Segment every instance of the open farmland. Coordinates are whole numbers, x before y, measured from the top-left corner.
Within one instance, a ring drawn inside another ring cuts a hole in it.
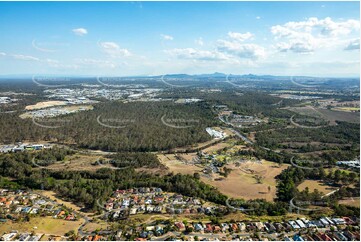
[[[280,167],[276,164],[272,162],[264,161],[263,159],[262,163],[251,162],[247,162],[242,164],[238,167],[231,165],[226,166],[232,170],[228,177],[221,180],[211,179],[205,177],[201,177],[201,180],[208,184],[218,188],[220,192],[231,197],[236,198],[242,198],[248,200],[261,198],[271,201],[276,197],[276,188],[275,190],[276,181],[275,177],[288,167],[288,165],[283,165]],[[258,183],[254,176],[259,175],[262,179],[261,183]],[[269,192],[268,187],[272,188]]]
[[[344,121],[354,123],[359,123],[360,121],[360,113],[356,112],[351,112],[337,111],[325,109],[316,109],[323,114],[325,118],[329,120],[331,123],[335,123],[335,121]]]

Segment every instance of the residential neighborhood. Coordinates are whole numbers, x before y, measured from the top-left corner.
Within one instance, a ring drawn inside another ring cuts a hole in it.
[[[108,199],[103,206],[104,209],[109,212],[109,218],[113,220],[120,219],[127,215],[146,214],[152,213],[159,214],[205,214],[210,215],[225,208],[226,207],[214,206],[206,206],[203,200],[196,198],[188,197],[178,194],[163,192],[161,188],[147,187],[143,187],[139,188],[135,188],[124,190],[116,190],[113,195],[113,196]]]

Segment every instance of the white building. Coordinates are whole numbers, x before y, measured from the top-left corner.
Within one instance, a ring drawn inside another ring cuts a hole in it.
[[[214,129],[207,127],[209,128],[206,128],[207,133],[213,137],[216,138],[221,139],[225,137],[225,134],[223,132],[214,130]]]

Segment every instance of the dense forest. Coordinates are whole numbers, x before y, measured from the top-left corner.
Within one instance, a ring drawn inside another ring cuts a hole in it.
[[[115,101],[97,104],[93,110],[81,112],[64,117],[42,120],[36,120],[36,124],[31,119],[20,119],[17,114],[0,115],[0,126],[3,127],[0,131],[1,142],[6,143],[12,143],[25,140],[34,141],[44,140],[53,141],[60,143],[71,144],[75,143],[78,147],[111,151],[137,151],[144,152],[148,151],[167,150],[177,147],[184,146],[206,141],[212,138],[205,132],[205,128],[217,124],[210,109],[207,104],[203,103],[191,104],[187,105],[175,104],[171,102],[142,102],[124,103]],[[37,125],[38,124],[49,126],[53,126],[58,128],[48,128]],[[187,127],[185,128],[176,128],[165,125],[168,124],[175,126]],[[162,117],[167,123],[162,122]]]

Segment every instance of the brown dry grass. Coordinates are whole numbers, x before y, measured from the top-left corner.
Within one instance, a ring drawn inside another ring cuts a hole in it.
[[[54,106],[58,106],[67,105],[67,102],[65,101],[47,101],[43,102],[39,102],[33,105],[29,105],[25,107],[25,110],[34,110],[39,109],[52,107]]]
[[[360,207],[360,198],[347,198],[349,199],[344,199],[339,201],[339,204],[342,204],[355,207]]]
[[[226,179],[218,181],[209,179],[205,177],[201,177],[201,180],[208,184],[218,188],[219,191],[224,194],[234,198],[242,198],[247,200],[254,199],[265,199],[268,201],[272,201],[276,196],[276,181],[275,177],[289,166],[285,164],[278,168],[278,164],[266,161],[262,161],[262,164],[251,162],[247,162],[238,167],[231,165],[226,166],[233,169]],[[259,175],[263,177],[261,185],[260,183],[259,185],[253,175]],[[268,187],[272,188],[269,193]],[[249,172],[252,169],[254,173]],[[217,178],[217,175],[213,176]]]
[[[188,165],[180,161],[178,161],[174,154],[160,154],[159,153],[158,158],[162,164],[166,165],[169,169],[169,171],[175,173],[175,174],[179,173],[184,174],[188,174],[192,175],[196,172],[202,172],[202,168],[198,167],[194,165]]]
[[[312,192],[316,189],[324,194],[326,194],[333,191],[334,190],[336,190],[336,188],[325,184],[321,181],[317,180],[306,180],[303,182],[297,187],[299,191],[302,191],[306,189],[306,187],[308,187],[310,192]]]
[[[34,231],[36,233],[41,233],[55,235],[63,236],[67,232],[71,230],[77,231],[78,227],[84,222],[83,218],[77,221],[68,221],[60,219],[54,219],[50,217],[34,217],[36,218],[31,218],[29,222],[15,222],[9,221],[5,223],[0,223],[0,231],[5,232],[9,232],[12,230],[17,230],[20,232],[30,232]]]

